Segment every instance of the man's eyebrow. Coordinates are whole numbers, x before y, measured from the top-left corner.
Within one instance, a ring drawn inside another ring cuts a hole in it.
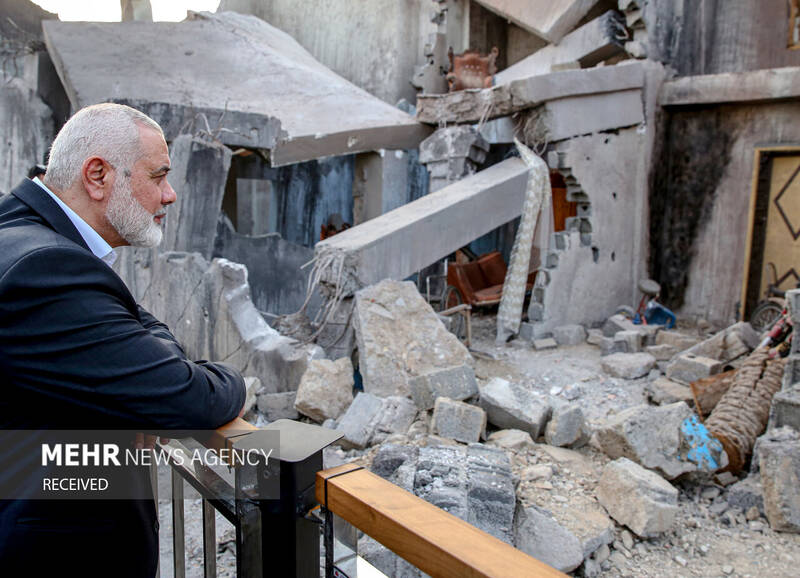
[[[171,169],[171,167],[166,165],[164,165],[152,171],[151,170],[151,175],[155,176],[164,173],[164,174],[168,173]]]

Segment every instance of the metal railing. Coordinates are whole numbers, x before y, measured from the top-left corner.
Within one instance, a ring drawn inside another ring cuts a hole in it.
[[[244,463],[222,470],[195,463],[171,464],[171,477],[173,532],[173,565],[175,578],[185,577],[184,485],[188,483],[202,498],[203,553],[204,574],[207,578],[217,576],[215,512],[220,512],[236,529],[236,574],[241,578],[274,576],[279,577],[316,578],[320,576],[320,524],[323,528],[326,577],[355,578],[358,568],[369,567],[372,575],[382,576],[357,556],[358,528],[430,576],[509,576],[553,577],[565,575],[484,532],[362,468],[350,464],[322,471],[322,450],[342,436],[333,430],[289,420],[279,420],[259,430],[242,420],[236,420],[203,439],[172,440],[159,446],[164,450],[191,452],[197,448],[219,449],[278,449],[277,455],[256,464]]]

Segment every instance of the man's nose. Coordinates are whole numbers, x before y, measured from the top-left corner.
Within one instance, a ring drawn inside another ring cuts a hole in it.
[[[167,205],[171,204],[175,202],[177,198],[177,194],[167,180],[166,190],[162,194],[162,205]]]

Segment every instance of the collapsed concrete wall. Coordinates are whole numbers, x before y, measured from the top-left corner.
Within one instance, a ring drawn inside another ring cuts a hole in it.
[[[139,303],[157,318],[167,325],[192,359],[208,359],[227,362],[235,366],[243,375],[258,377],[267,393],[296,390],[310,360],[325,356],[319,347],[303,346],[271,329],[251,301],[246,267],[223,259],[215,259],[210,263],[197,253],[160,253],[156,250],[123,248],[115,267]]]

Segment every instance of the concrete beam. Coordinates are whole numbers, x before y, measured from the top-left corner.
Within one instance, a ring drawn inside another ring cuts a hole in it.
[[[495,118],[509,115],[524,109],[535,107],[544,102],[561,98],[643,88],[645,80],[644,68],[640,62],[590,69],[560,71],[512,81],[508,84],[480,90],[467,90],[441,95],[419,95],[417,101],[417,120],[432,124],[477,122],[483,118]]]
[[[800,97],[800,67],[786,67],[745,72],[683,77],[663,84],[658,103],[664,107],[672,107],[722,103],[778,101]]]
[[[599,0],[528,0],[524,1],[514,0],[476,0],[482,5],[491,11],[509,20],[524,29],[552,43],[558,43],[567,33],[571,31]]]
[[[495,84],[499,85],[541,74],[549,73],[553,65],[577,62],[584,68],[591,67],[623,51],[623,44],[617,37],[620,30],[624,30],[624,25],[615,11],[609,11],[565,36],[557,45],[551,44],[535,52],[526,58],[495,75]]]
[[[100,102],[121,102],[143,110],[164,125],[168,138],[187,132],[203,132],[229,146],[269,149],[272,167],[314,159],[386,148],[415,148],[431,131],[417,122],[410,115],[356,87],[318,62],[290,36],[255,17],[232,13],[200,13],[183,22],[140,22],[100,23],[45,21],[43,28],[46,43],[73,109]]]
[[[555,142],[582,135],[632,126],[644,122],[642,91],[638,89],[617,92],[579,96],[549,101],[532,113],[540,118],[542,123],[526,122],[525,127],[539,127],[537,133],[543,129],[545,134],[529,134],[526,130],[524,139],[528,142]]]
[[[336,253],[345,261],[341,278],[336,267],[324,273],[323,281],[333,284],[340,283],[349,293],[387,278],[401,280],[444,257],[475,239],[520,215],[522,211],[527,180],[527,168],[520,158],[510,158],[440,190],[318,243],[315,248],[315,254],[319,259]]]

